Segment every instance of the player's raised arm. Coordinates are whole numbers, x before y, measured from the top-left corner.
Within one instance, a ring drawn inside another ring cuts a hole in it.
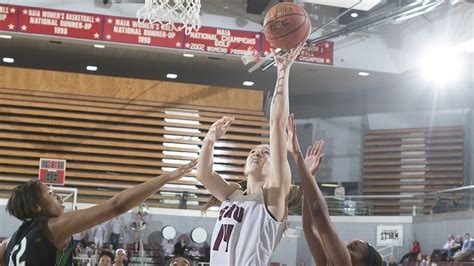
[[[228,182],[218,174],[214,170],[213,162],[215,142],[223,137],[234,121],[233,117],[225,116],[212,124],[203,142],[199,155],[199,160],[197,166],[197,178],[212,195],[220,201],[224,201],[235,190],[240,187],[238,184]]]

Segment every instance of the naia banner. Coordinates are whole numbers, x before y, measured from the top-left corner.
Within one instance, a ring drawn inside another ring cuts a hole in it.
[[[142,45],[175,49],[192,50],[210,53],[217,53],[241,56],[249,50],[259,51],[260,55],[264,57],[270,53],[271,46],[261,32],[255,32],[202,26],[198,31],[192,31],[189,35],[185,35],[184,31],[177,31],[172,28],[158,24],[141,23],[135,18],[130,18],[78,12],[34,7],[0,4],[0,31],[11,31],[26,34],[35,34],[68,38],[89,40],[98,43],[123,43],[135,45]],[[303,49],[297,60],[306,63],[333,65],[333,41],[322,41]]]
[[[377,228],[377,240],[376,245],[379,246],[403,246],[403,226],[401,225],[378,225]]]

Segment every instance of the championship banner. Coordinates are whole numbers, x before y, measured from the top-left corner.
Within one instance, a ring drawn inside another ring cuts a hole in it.
[[[17,18],[18,8],[15,6],[0,4],[0,30],[7,31],[15,31],[16,29]]]
[[[261,33],[257,32],[253,32],[207,27],[201,27],[198,32],[192,31],[190,34],[185,36],[185,48],[187,49],[208,52],[237,55],[244,55],[250,47],[259,51],[260,45]]]
[[[192,31],[189,35],[185,35],[183,30],[175,31],[169,26],[164,26],[159,23],[152,24],[148,23],[141,23],[135,18],[127,18],[57,10],[41,8],[0,4],[0,31],[15,31],[21,33],[27,33],[47,35],[102,41],[178,49],[184,49],[241,56],[253,51],[261,56],[267,56],[270,52],[271,45],[264,37],[261,32],[244,31],[202,26],[198,32]],[[333,42],[323,41],[304,48],[296,60],[300,62],[333,65]]]
[[[20,7],[17,31],[23,33],[29,33],[40,34],[83,39],[98,40],[102,39],[102,24],[103,16],[99,15],[65,11],[39,8],[25,7]]]
[[[135,18],[126,18],[107,16],[106,15],[104,23],[104,35],[103,40],[107,41],[134,44],[147,45],[170,48],[184,48],[184,31],[174,31],[171,25],[167,25],[166,27],[158,23],[153,24],[149,23],[141,23]]]
[[[299,55],[296,60],[300,62],[312,63],[329,65],[333,65],[333,49],[334,43],[330,41],[323,41],[312,44],[308,47],[304,47]],[[267,56],[271,51],[271,46],[269,42],[264,38],[262,38],[262,43],[261,56]]]
[[[302,62],[322,64],[331,65],[333,64],[333,42],[327,41],[323,41],[321,42],[315,43],[310,46],[304,47],[299,55],[296,60]]]
[[[377,228],[377,240],[376,245],[379,246],[403,246],[403,226],[401,225],[390,226],[382,225],[378,225]]]

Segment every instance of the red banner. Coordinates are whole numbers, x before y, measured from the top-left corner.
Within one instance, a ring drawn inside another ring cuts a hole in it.
[[[329,41],[322,41],[317,43],[313,44],[309,47],[304,47],[301,52],[296,61],[312,63],[331,65],[333,64],[333,42]],[[271,45],[264,37],[262,40],[262,56],[267,56],[270,52]]]
[[[261,34],[257,32],[253,32],[207,27],[202,26],[199,31],[189,33],[191,34],[185,36],[185,49],[196,50],[205,52],[209,52],[238,55],[243,55],[250,47],[259,50],[260,48],[260,44]]]
[[[137,19],[108,16],[48,9],[0,4],[0,31],[16,31],[22,33],[31,33],[94,40],[101,40],[113,42],[145,45],[178,49],[186,49],[207,52],[235,55],[242,55],[250,51],[260,52],[260,56],[268,56],[271,46],[262,33],[209,27],[201,27],[199,31],[185,35],[183,31],[175,31],[170,27],[159,24],[139,23]],[[297,60],[302,62],[333,65],[333,42],[323,41],[303,49]]]
[[[298,61],[302,62],[322,64],[333,65],[333,42],[327,41],[323,41],[321,42],[315,43],[308,47],[304,47],[300,53],[297,59]]]
[[[105,17],[104,26],[104,35],[103,40],[115,42],[147,45],[172,48],[184,48],[184,31],[174,31],[171,26],[165,27],[158,23],[153,24],[147,23],[140,23],[137,19],[133,18]]]
[[[0,30],[7,31],[14,31],[16,30],[16,26],[18,9],[16,6],[6,5],[0,4]]]
[[[51,35],[66,37],[86,39],[97,40],[101,39],[103,16],[99,15],[65,11],[37,8],[25,7],[21,7],[19,13],[19,20],[18,31],[24,33],[31,33]]]

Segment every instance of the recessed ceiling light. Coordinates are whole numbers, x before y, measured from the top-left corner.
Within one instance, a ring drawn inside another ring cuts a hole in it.
[[[370,74],[371,73],[361,71],[361,72],[358,73],[359,76],[369,76]]]
[[[87,65],[86,70],[91,71],[97,71],[98,67],[96,66],[88,66]]]
[[[194,54],[184,53],[183,55],[184,57],[193,58],[194,56]]]
[[[7,39],[12,39],[12,36],[8,35],[0,35],[0,38]]]
[[[322,183],[324,184],[319,185],[321,186],[324,187],[338,187],[338,184]]]
[[[358,13],[354,12],[352,14],[351,12],[351,17],[355,18],[358,17]]]
[[[243,84],[245,86],[253,86],[254,84],[254,82],[252,81],[244,81]]]
[[[105,45],[99,44],[94,44],[94,47],[97,48],[101,49],[105,48]]]
[[[176,79],[178,75],[173,73],[168,73],[166,76],[167,78],[172,79]]]
[[[3,62],[8,63],[14,63],[14,58],[4,57],[3,60]]]

